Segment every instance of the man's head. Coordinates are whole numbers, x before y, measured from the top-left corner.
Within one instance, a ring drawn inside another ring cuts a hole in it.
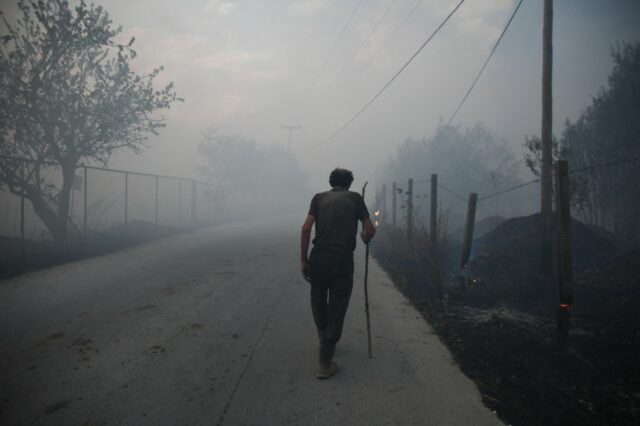
[[[349,188],[354,179],[353,177],[353,173],[349,170],[341,168],[335,168],[331,173],[329,178],[329,182],[332,187],[336,187],[336,186],[345,188]]]

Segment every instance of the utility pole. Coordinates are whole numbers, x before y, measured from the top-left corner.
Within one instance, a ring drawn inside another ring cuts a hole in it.
[[[556,189],[557,234],[558,251],[559,299],[559,304],[557,318],[557,322],[558,342],[562,347],[566,344],[569,332],[570,310],[573,303],[573,279],[571,225],[570,200],[570,190],[568,164],[565,160],[556,162],[555,173]]]
[[[553,52],[552,44],[553,16],[553,0],[544,0],[543,46],[542,75],[542,111],[541,134],[541,247],[541,272],[547,276],[551,275],[551,241],[552,189],[552,74]]]
[[[408,188],[406,193],[407,197],[407,242],[410,249],[411,249],[413,241],[413,179],[409,177],[408,182]]]
[[[288,150],[291,151],[292,147],[292,131],[294,130],[298,130],[302,129],[302,127],[293,125],[281,125],[281,129],[286,130],[288,130]]]

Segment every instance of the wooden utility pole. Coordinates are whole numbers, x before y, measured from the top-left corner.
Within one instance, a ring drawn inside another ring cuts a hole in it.
[[[468,204],[468,209],[467,213],[461,260],[460,269],[464,269],[469,261],[473,237],[474,226],[475,222],[475,217],[477,201],[478,196],[477,193],[470,193]]]
[[[395,180],[392,184],[392,226],[395,231],[396,228],[396,215],[397,195],[397,186]]]
[[[288,130],[288,150],[291,151],[292,147],[292,131],[295,130],[299,130],[303,127],[291,125],[281,125],[281,129],[286,130]]]
[[[547,276],[551,276],[551,228],[552,206],[552,89],[552,70],[553,56],[552,41],[553,19],[553,0],[544,0],[543,46],[542,75],[542,112],[541,135],[541,241],[540,249],[541,253],[541,272]]]
[[[408,188],[406,193],[407,197],[407,242],[411,248],[413,237],[413,179],[409,178],[408,181]]]
[[[430,235],[431,255],[434,256],[436,255],[437,240],[437,174],[432,174],[430,182],[431,182],[431,186],[430,215]]]
[[[570,197],[570,193],[568,167],[567,161],[562,160],[555,163],[556,196],[557,232],[558,256],[559,294],[559,302],[557,322],[558,337],[558,341],[561,345],[565,345],[568,335],[569,329],[570,311],[573,301],[572,282],[573,278],[572,263]]]

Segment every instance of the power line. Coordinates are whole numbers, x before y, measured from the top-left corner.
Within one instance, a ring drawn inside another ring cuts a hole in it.
[[[462,100],[456,109],[447,122],[448,127],[452,121],[459,111],[467,99],[480,77],[490,60],[497,48],[510,25],[518,10],[523,2],[523,0],[520,0],[514,11],[511,16],[497,41],[494,46],[489,55],[482,66],[479,72],[473,81]]]
[[[410,18],[423,2],[425,0],[419,0],[416,4],[405,17],[401,22],[394,30],[390,35],[380,46],[369,59],[365,65],[361,69],[358,73],[358,76],[362,74],[368,67],[384,46],[386,46],[389,41],[395,37],[395,36]]]
[[[486,200],[508,192],[510,192],[524,187],[541,181],[541,180],[542,179],[538,178],[533,180],[507,188],[489,195],[478,198],[478,202]]]
[[[320,68],[312,83],[307,90],[305,98],[308,98],[309,94],[315,86],[320,76],[330,61],[337,48],[342,40],[343,37],[351,23],[363,0],[358,0],[358,1],[349,18],[335,42],[329,54]]]
[[[408,66],[418,55],[433,38],[459,8],[463,4],[465,0],[461,0],[442,22],[420,47],[383,87],[374,95],[372,99],[368,102],[348,121],[324,141],[331,140],[345,129],[352,123],[383,93]]]
[[[392,1],[364,40],[359,47],[355,52],[343,66],[324,90],[316,100],[315,104],[327,94],[333,86],[339,79],[339,77],[343,74],[359,53],[368,42],[371,37],[375,32],[384,19],[387,15],[397,0],[392,0]]]
[[[438,181],[438,186],[447,192],[459,199],[465,203],[469,202],[468,201],[466,198],[450,189],[446,187],[439,182]]]

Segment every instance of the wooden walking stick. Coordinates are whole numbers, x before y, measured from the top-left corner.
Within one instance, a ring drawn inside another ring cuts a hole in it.
[[[369,243],[367,242],[366,244],[364,284],[365,306],[366,321],[368,344],[368,357],[372,359],[372,345],[371,340],[370,317],[369,310],[368,287],[368,274],[369,252]],[[368,181],[364,185],[362,190],[362,194],[363,200],[365,195],[365,191]],[[364,228],[363,231],[364,234]]]

